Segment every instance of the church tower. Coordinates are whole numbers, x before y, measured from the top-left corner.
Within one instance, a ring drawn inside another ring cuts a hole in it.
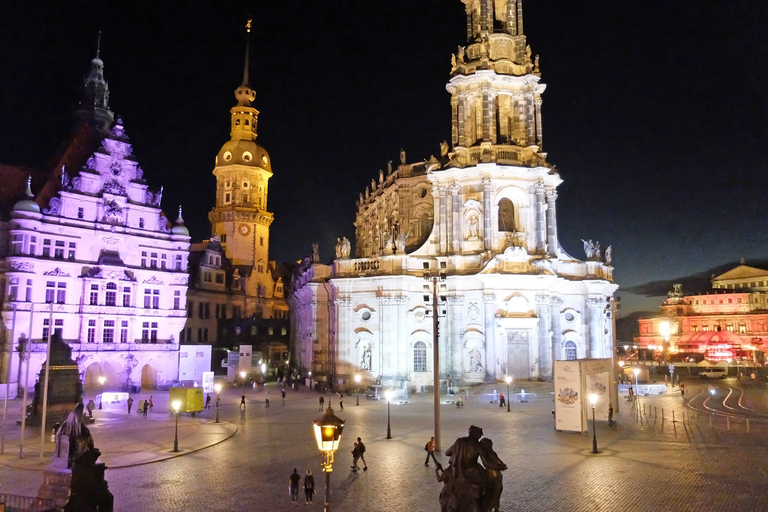
[[[243,83],[234,91],[238,103],[231,110],[231,139],[222,146],[217,156],[213,172],[217,181],[215,206],[209,214],[213,236],[219,237],[226,256],[239,270],[240,274],[250,275],[251,271],[263,275],[266,281],[268,262],[269,230],[274,215],[267,211],[268,181],[272,175],[270,158],[266,150],[256,143],[258,112],[252,105],[257,93],[249,86],[249,40],[246,47]],[[261,279],[249,280],[248,289],[258,285]],[[250,33],[251,23],[250,19],[245,29]]]

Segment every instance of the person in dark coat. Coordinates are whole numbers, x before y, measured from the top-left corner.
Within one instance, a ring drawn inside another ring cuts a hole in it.
[[[296,468],[294,468],[292,473],[289,478],[289,485],[292,502],[297,506],[298,504],[299,486],[301,479],[300,475],[298,473]]]
[[[315,485],[314,478],[310,469],[308,469],[304,478],[304,487],[306,503],[308,504],[312,504],[313,497],[314,493],[314,489]]]

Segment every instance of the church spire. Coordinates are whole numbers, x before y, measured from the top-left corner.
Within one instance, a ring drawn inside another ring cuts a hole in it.
[[[252,21],[250,18],[245,25],[247,36],[245,58],[243,82],[235,91],[235,96],[238,101],[238,106],[245,106],[249,107],[255,99],[256,95],[255,91],[249,86],[249,67],[250,33],[252,25]]]
[[[104,77],[104,64],[100,57],[101,30],[98,34],[96,55],[91,61],[90,73],[85,77],[81,91],[81,98],[76,110],[76,117],[80,122],[85,122],[98,131],[106,133],[114,121],[114,115],[109,109],[109,89],[108,84]]]

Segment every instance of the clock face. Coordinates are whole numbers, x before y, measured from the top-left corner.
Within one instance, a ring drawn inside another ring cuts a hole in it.
[[[246,236],[250,233],[251,229],[247,224],[240,224],[238,228],[239,235]]]

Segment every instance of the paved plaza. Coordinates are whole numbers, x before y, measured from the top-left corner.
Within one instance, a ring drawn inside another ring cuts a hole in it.
[[[714,383],[716,394],[710,395],[707,382],[689,381],[686,403],[676,390],[660,396],[640,397],[637,409],[622,401],[615,428],[598,421],[597,436],[600,454],[592,454],[592,433],[560,433],[553,429],[551,383],[524,383],[532,400],[512,404],[510,413],[487,400],[493,388],[506,394],[506,385],[486,386],[472,390],[465,406],[441,405],[444,450],[472,424],[482,427],[509,468],[504,474],[503,511],[633,511],[662,510],[699,511],[768,510],[764,485],[768,480],[768,395],[765,384],[742,384],[730,379]],[[179,419],[179,454],[172,454],[174,419],[167,411],[167,393],[154,393],[155,410],[146,417],[125,411],[125,404],[106,404],[103,411],[96,410],[91,431],[108,467],[107,476],[117,511],[186,511],[295,510],[288,495],[288,475],[295,466],[301,474],[311,468],[318,485],[313,506],[298,505],[322,511],[324,481],[311,421],[320,416],[317,392],[291,389],[283,406],[277,389],[271,383],[271,408],[265,408],[262,392],[247,391],[247,408],[239,411],[239,388],[222,393],[221,424],[214,423],[213,408],[194,418],[184,416]],[[340,412],[336,395],[329,395],[336,414],[347,421],[331,478],[331,501],[334,511],[439,511],[438,496],[441,486],[435,479],[434,466],[424,467],[424,445],[432,434],[432,408],[430,395],[412,395],[410,404],[391,406],[392,440],[386,440],[387,403],[347,397]],[[18,460],[18,427],[12,426],[6,437],[6,454],[0,457],[0,493],[34,496],[41,485],[44,460],[39,459],[39,430],[30,429],[23,459]],[[366,442],[368,472],[351,473],[351,448],[358,435]],[[447,465],[446,457],[438,453],[438,460]],[[12,402],[11,411],[18,410],[18,402]]]

